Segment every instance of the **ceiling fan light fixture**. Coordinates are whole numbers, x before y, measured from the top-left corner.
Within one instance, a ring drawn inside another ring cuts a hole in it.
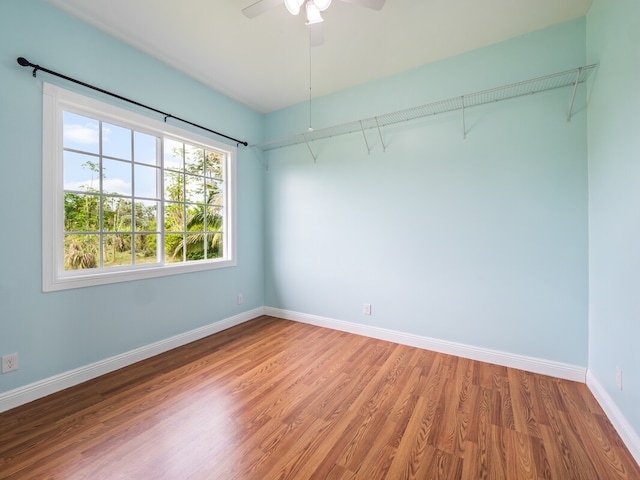
[[[284,0],[285,6],[290,13],[295,16],[299,14],[301,5],[304,3],[304,0]]]
[[[331,4],[332,0],[313,0],[314,5],[315,5],[320,12],[325,11]]]
[[[307,25],[310,25],[322,22],[324,21],[321,15],[320,11],[316,5],[315,6],[314,0],[308,0],[306,4]]]

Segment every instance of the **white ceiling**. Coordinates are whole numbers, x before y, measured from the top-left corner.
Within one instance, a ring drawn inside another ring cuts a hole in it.
[[[304,14],[294,17],[281,5],[253,19],[246,18],[240,11],[257,0],[46,0],[54,5],[189,75],[220,92],[261,113],[268,113],[309,99],[309,80],[314,98],[371,80],[383,77],[585,15],[593,0],[388,0],[380,12],[335,0],[324,14],[324,45],[310,49]]]

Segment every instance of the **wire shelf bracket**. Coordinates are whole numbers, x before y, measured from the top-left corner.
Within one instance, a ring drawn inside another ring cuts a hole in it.
[[[572,96],[567,117],[567,123],[571,121],[573,107],[577,90],[578,85],[580,82],[580,78],[583,68],[581,67],[577,69]]]
[[[466,139],[466,129],[465,114],[465,110],[464,95],[460,97],[461,108],[462,114],[462,125],[463,139]]]
[[[313,150],[312,150],[308,140],[307,140],[305,135],[303,134],[304,139],[304,143],[305,143],[308,149],[310,154],[312,157],[314,161],[314,164],[317,160],[317,154],[314,154]]]
[[[364,127],[362,123],[362,121],[360,121],[360,125],[361,129],[364,139],[367,149],[369,156],[370,154],[372,149],[373,148],[369,146],[369,143],[366,136]]]
[[[263,151],[267,151],[305,143],[315,162],[319,155],[313,153],[310,143],[315,141],[358,132],[362,132],[369,155],[374,147],[370,146],[365,130],[377,129],[379,135],[383,152],[387,151],[381,130],[386,126],[454,111],[461,110],[463,140],[467,136],[465,114],[468,108],[561,88],[572,86],[572,94],[567,116],[567,122],[571,121],[578,86],[586,81],[599,65],[592,64],[586,66],[485,90],[459,96],[373,117],[358,120],[291,136],[286,138],[250,145]]]
[[[383,152],[383,153],[386,152],[386,147],[384,141],[379,123],[377,117],[375,117],[376,125],[376,126],[380,139]]]

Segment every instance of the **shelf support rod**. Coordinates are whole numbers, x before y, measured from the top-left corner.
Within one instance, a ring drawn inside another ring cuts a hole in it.
[[[386,152],[386,148],[381,132],[381,131],[377,116],[376,118],[375,116],[376,125],[379,135],[380,138],[383,151],[384,152]]]
[[[464,95],[460,97],[461,99],[462,120],[463,138],[464,139],[466,139],[466,131],[465,116],[465,112]]]
[[[313,152],[305,135],[303,135],[304,140],[307,147],[314,161],[314,163],[316,163],[317,157]]]
[[[574,85],[573,91],[569,108],[567,119],[568,124],[571,120],[572,115],[572,111],[574,104],[575,98],[579,81],[581,74],[583,68],[581,67],[577,69],[576,79]]]
[[[368,141],[366,135],[364,131],[364,126],[363,128],[362,120],[359,121],[359,122],[361,129],[369,155],[370,155],[371,149],[369,146]]]

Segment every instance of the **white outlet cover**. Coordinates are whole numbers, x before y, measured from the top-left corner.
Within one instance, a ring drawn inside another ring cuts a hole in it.
[[[18,369],[18,353],[10,354],[2,357],[2,366],[1,373],[8,373],[14,371]]]
[[[616,385],[618,389],[618,390],[622,391],[622,372],[620,368],[618,366],[616,369]]]

